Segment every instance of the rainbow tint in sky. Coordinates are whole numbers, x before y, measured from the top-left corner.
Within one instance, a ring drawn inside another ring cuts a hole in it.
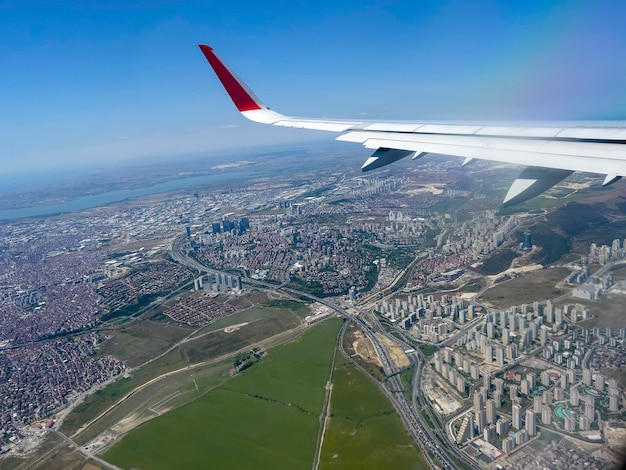
[[[86,164],[223,149],[333,138],[330,134],[271,128],[248,122],[236,112],[196,45],[209,43],[269,106],[287,115],[425,120],[587,120],[626,119],[626,61],[622,60],[626,44],[626,5],[621,2],[525,2],[401,1],[390,2],[220,1],[196,4],[189,2],[19,2],[0,4],[0,167],[2,172],[82,166]]]

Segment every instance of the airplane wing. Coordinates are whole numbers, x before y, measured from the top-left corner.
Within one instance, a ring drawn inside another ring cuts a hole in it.
[[[389,122],[315,119],[285,116],[270,109],[217,56],[210,46],[198,45],[237,108],[247,118],[257,122],[278,126],[321,130],[341,133],[337,140],[360,143],[366,147],[375,150],[362,166],[363,172],[378,168],[408,156],[416,159],[428,153],[465,157],[464,165],[475,159],[483,159],[527,166],[512,184],[503,202],[505,206],[520,203],[540,194],[576,171],[602,174],[607,175],[602,185],[609,185],[626,175],[626,127],[601,125],[595,126],[514,126],[447,124],[437,124],[422,122]]]

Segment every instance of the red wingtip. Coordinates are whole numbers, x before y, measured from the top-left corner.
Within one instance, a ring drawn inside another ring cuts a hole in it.
[[[200,43],[199,47],[221,82],[237,108],[240,112],[261,109],[261,106],[255,100],[245,86],[227,67],[216,55],[211,47]]]

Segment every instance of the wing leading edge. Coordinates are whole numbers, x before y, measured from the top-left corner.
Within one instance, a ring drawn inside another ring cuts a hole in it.
[[[528,166],[511,186],[503,202],[505,206],[520,203],[542,193],[575,171],[595,173],[606,175],[603,185],[611,184],[626,175],[626,127],[600,125],[596,127],[580,126],[494,126],[337,120],[291,117],[276,112],[267,107],[227,65],[219,59],[211,47],[201,44],[200,48],[237,108],[247,118],[257,122],[279,126],[329,131],[341,133],[337,140],[356,142],[375,150],[362,167],[363,172],[378,168],[408,156],[416,159],[428,153],[465,157],[465,164],[474,159],[482,159]]]

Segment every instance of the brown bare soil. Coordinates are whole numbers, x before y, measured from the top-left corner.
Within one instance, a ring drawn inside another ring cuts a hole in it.
[[[389,353],[394,364],[398,369],[410,366],[410,361],[402,348],[392,341],[386,337],[377,333],[376,335],[385,345]]]
[[[557,288],[556,284],[564,278],[570,271],[569,269],[557,267],[533,271],[518,278],[503,282],[490,289],[480,297],[479,302],[495,308],[507,308],[511,306],[532,303],[535,301],[544,301],[567,293],[569,289],[561,288]]]
[[[365,370],[372,376],[379,380],[383,380],[385,376],[380,362],[377,355],[375,359],[370,358],[369,360],[366,359],[357,352],[355,344],[365,337],[355,325],[349,325],[344,336],[342,345],[347,354]],[[359,349],[361,349],[365,346],[359,345]],[[364,353],[364,355],[368,355],[368,353]],[[372,348],[371,343],[370,344],[370,348]]]

